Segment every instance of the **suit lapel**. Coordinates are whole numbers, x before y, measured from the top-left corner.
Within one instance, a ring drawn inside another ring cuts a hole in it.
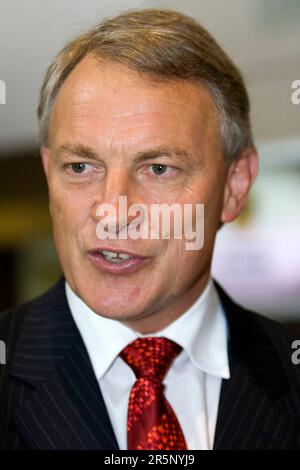
[[[42,297],[35,309],[27,313],[18,342],[10,373],[25,382],[32,390],[30,397],[17,411],[13,419],[14,423],[25,442],[33,449],[117,449],[118,447],[101,392],[85,347],[67,305],[64,290],[64,283],[62,279],[46,296]]]
[[[296,430],[291,418],[284,410],[285,401],[290,393],[288,381],[280,358],[263,325],[267,323],[262,317],[258,317],[234,304],[221,288],[217,285],[218,292],[226,314],[229,331],[229,361],[231,376],[229,380],[223,380],[222,384],[214,445],[214,449],[287,449],[293,446],[295,440]]]

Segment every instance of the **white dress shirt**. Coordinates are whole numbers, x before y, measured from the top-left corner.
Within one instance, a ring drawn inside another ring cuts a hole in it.
[[[225,316],[215,287],[211,279],[203,292],[191,307],[177,319],[158,333],[144,336],[161,336],[171,339],[183,348],[172,364],[164,379],[165,395],[172,407],[179,421],[189,449],[209,450],[213,448],[214,438],[222,379],[230,378],[227,345],[227,326]],[[105,318],[94,313],[71,289],[66,282],[66,295],[71,312],[87,349],[120,449],[127,450],[127,436],[126,427],[128,403],[130,391],[135,382],[135,376],[131,368],[118,355],[130,342],[143,335],[129,328],[118,321]]]

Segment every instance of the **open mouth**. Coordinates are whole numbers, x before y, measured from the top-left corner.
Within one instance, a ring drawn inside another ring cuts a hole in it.
[[[130,255],[126,253],[109,251],[107,250],[103,250],[98,252],[107,260],[113,263],[119,263],[125,260],[131,259],[134,258],[134,255]]]
[[[94,250],[89,252],[89,257],[93,264],[98,268],[103,271],[108,272],[114,274],[131,273],[136,271],[142,268],[150,259],[149,257],[145,257],[131,253],[128,253],[120,251],[113,251],[105,249]]]

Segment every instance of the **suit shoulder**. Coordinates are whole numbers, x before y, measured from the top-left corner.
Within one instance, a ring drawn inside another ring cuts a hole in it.
[[[233,353],[235,357],[239,357],[252,371],[256,371],[262,383],[268,374],[272,375],[275,380],[288,376],[291,381],[299,387],[300,377],[300,369],[295,366],[292,361],[293,350],[292,346],[295,339],[297,339],[297,332],[294,332],[284,325],[274,320],[252,311],[237,303],[224,291],[222,287],[216,284],[221,302],[226,315],[228,327],[229,341],[229,350]]]
[[[244,330],[248,331],[248,336],[253,335],[258,338],[258,337],[263,338],[267,341],[267,339],[271,342],[276,349],[280,349],[285,346],[290,347],[292,339],[294,338],[297,333],[297,331],[278,321],[265,316],[259,313],[241,307],[240,319],[244,324]]]
[[[34,299],[25,302],[14,308],[7,310],[0,314],[0,339],[4,341],[9,341],[9,338],[17,331],[18,332],[22,324],[25,317],[29,315],[34,315],[42,311],[48,305],[52,302],[55,297],[63,291],[65,281],[61,280],[47,291],[42,294]]]
[[[240,313],[240,317],[239,322],[243,323],[243,327],[240,330],[240,336],[236,343],[238,352],[242,355],[244,360],[255,374],[261,384],[272,381],[272,385],[275,389],[278,384],[288,384],[289,389],[293,391],[295,399],[298,403],[297,408],[299,413],[300,405],[299,395],[300,385],[300,368],[293,360],[294,351],[293,346],[294,342],[299,336],[297,332],[290,329],[285,325],[262,315],[248,310],[243,309]]]
[[[15,329],[17,324],[21,322],[23,314],[24,314],[24,307],[22,304],[22,306],[4,311],[0,315],[0,339],[3,341],[7,342]]]
[[[247,338],[254,340],[255,339],[264,338],[267,342],[271,341],[273,343],[275,339],[280,338],[284,341],[289,341],[294,332],[285,325],[275,320],[261,314],[253,311],[233,300],[229,294],[217,283],[215,282],[221,303],[224,309],[231,330],[236,333],[238,338],[242,337],[243,341]]]

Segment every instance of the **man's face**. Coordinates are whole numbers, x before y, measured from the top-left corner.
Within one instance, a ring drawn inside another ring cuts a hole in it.
[[[159,83],[146,79],[123,65],[102,61],[87,55],[72,72],[62,86],[55,101],[50,124],[49,147],[41,150],[49,187],[50,204],[56,246],[66,280],[81,299],[94,311],[103,316],[121,321],[141,332],[154,332],[164,327],[188,308],[202,291],[208,279],[215,236],[221,219],[228,167],[222,155],[216,108],[208,92],[197,84],[175,81]],[[97,210],[102,203],[111,203],[117,208],[120,195],[127,196],[127,205],[140,202],[149,208],[152,203],[205,204],[205,231],[204,248],[196,251],[185,250],[186,239],[153,239],[99,240],[96,231],[98,221]],[[103,246],[131,252],[147,258],[135,272],[114,273],[103,270],[97,261],[95,252]]]

